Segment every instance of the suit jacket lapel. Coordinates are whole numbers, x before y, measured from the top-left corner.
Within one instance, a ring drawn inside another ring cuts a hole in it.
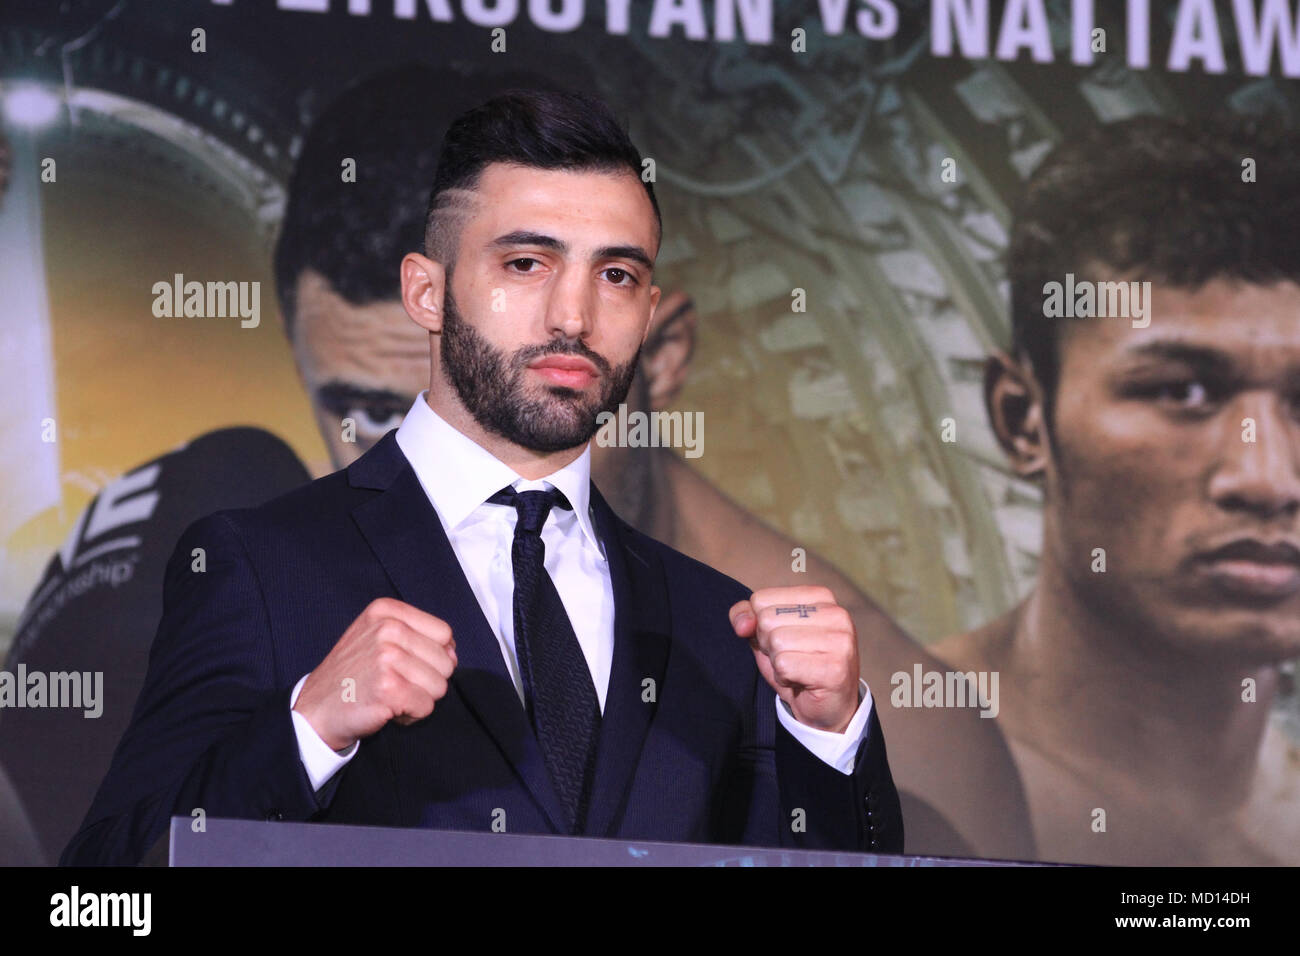
[[[614,651],[598,747],[594,786],[585,835],[596,837],[611,835],[618,813],[635,772],[648,728],[659,704],[670,646],[671,622],[667,591],[662,565],[653,551],[636,541],[632,530],[614,514],[593,486],[591,496],[595,528],[609,562],[615,604]]]
[[[503,660],[501,649],[450,545],[437,514],[396,441],[394,429],[348,469],[351,484],[385,491],[353,509],[354,520],[388,575],[402,600],[448,622],[455,636],[458,664],[450,683],[494,740],[558,833],[565,832],[564,815],[539,746]],[[619,665],[616,641],[615,668]]]

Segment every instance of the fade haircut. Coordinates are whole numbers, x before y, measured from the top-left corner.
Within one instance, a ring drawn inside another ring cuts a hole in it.
[[[317,117],[308,131],[289,184],[287,204],[274,252],[274,272],[277,292],[290,337],[294,328],[297,280],[308,268],[322,275],[336,293],[353,305],[400,300],[400,261],[406,253],[423,250],[428,198],[444,133],[458,115],[489,97],[513,87],[550,88],[551,81],[537,74],[518,71],[491,74],[466,72],[451,68],[408,65],[373,74],[350,86]],[[342,163],[347,157],[356,161],[356,182],[342,181]]]
[[[1128,276],[1193,291],[1214,278],[1230,278],[1261,284],[1288,279],[1300,282],[1300,142],[1295,129],[1240,116],[1220,115],[1190,120],[1146,116],[1098,126],[1057,146],[1029,178],[1014,215],[1007,256],[1012,316],[1012,349],[1017,358],[1028,360],[1045,394],[1045,418],[1050,427],[1054,396],[1059,383],[1061,324],[1072,319],[1044,317],[1044,284],[1064,281],[1066,273],[1100,282]],[[1254,160],[1255,182],[1243,181],[1246,159]]]
[[[642,177],[642,157],[627,135],[626,129],[604,102],[589,94],[567,91],[514,89],[496,96],[459,117],[445,134],[426,214],[425,255],[442,264],[450,278],[470,197],[487,165],[501,162],[548,170],[630,172],[642,182],[656,218],[656,243],[662,241],[662,219],[652,183]]]

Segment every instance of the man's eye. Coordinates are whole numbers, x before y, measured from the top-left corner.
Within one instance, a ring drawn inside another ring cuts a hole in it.
[[[626,270],[616,267],[612,267],[604,271],[615,285],[635,285],[636,281],[632,274]],[[622,281],[625,277],[626,282]]]
[[[1203,407],[1211,402],[1213,397],[1209,389],[1202,382],[1191,380],[1188,381],[1173,382],[1155,386],[1152,390],[1153,395],[1157,400],[1173,403],[1185,408],[1198,408]]]
[[[527,257],[523,257],[508,261],[507,266],[512,266],[518,263],[525,263],[536,264],[539,260]],[[515,271],[526,272],[534,271],[530,268],[515,269]]]
[[[390,430],[399,426],[404,418],[404,412],[392,409],[377,408],[362,406],[358,406],[348,410],[343,418],[352,418],[356,424],[358,433],[364,436],[377,438],[381,437]]]

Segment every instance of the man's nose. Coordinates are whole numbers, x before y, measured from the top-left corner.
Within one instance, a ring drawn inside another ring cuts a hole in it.
[[[1300,450],[1300,429],[1291,414],[1279,408],[1275,395],[1250,396],[1239,404],[1241,415],[1232,414],[1222,441],[1224,446],[1216,469],[1210,480],[1209,492],[1212,499],[1225,510],[1247,511],[1260,517],[1271,517],[1281,514],[1293,516],[1300,510],[1300,464],[1296,461]]]
[[[585,338],[591,334],[593,307],[591,300],[592,291],[584,280],[579,270],[570,269],[565,272],[553,286],[547,309],[546,320],[546,331],[553,336],[562,336],[568,339]]]

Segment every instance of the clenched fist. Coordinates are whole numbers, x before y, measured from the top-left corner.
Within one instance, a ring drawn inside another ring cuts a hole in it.
[[[444,621],[394,598],[380,598],[371,602],[347,629],[323,661],[308,675],[293,709],[302,714],[325,743],[338,752],[349,748],[355,741],[375,733],[392,719],[405,726],[428,716],[446,692],[457,661],[451,628]]]
[[[749,640],[760,672],[801,724],[836,733],[845,732],[859,705],[859,662],[855,629],[849,613],[836,604],[833,593],[823,586],[762,588],[730,608],[729,615],[735,634]]]

